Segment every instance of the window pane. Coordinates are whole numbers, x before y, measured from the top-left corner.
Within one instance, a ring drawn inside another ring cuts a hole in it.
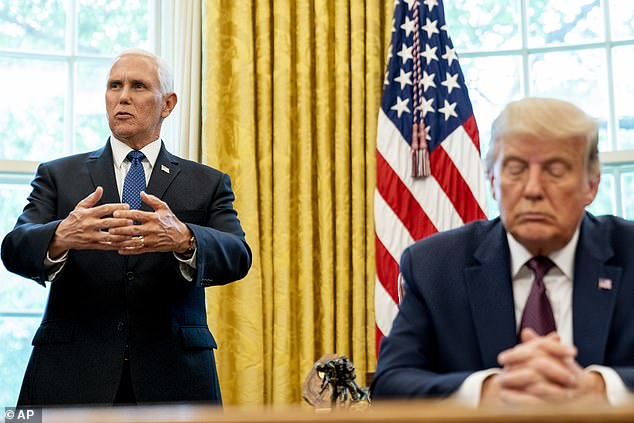
[[[148,34],[148,0],[81,0],[79,4],[78,29],[78,49],[80,53],[89,54],[103,54],[111,56],[126,48],[135,47],[149,49]]]
[[[76,85],[75,104],[76,108],[74,152],[82,152],[94,150],[104,145],[109,134],[109,130],[106,116],[105,105],[106,74],[109,68],[110,62],[83,62],[78,64],[76,68]]]
[[[604,173],[601,176],[601,181],[599,187],[598,193],[593,203],[587,208],[590,212],[596,215],[609,214],[615,214],[616,212],[614,184],[614,176],[610,174]]]
[[[634,1],[630,0],[610,0],[609,2],[611,23],[612,36],[613,40],[621,40],[634,38]]]
[[[43,160],[60,156],[64,146],[64,95],[67,76],[66,63],[49,61],[1,57],[0,62],[0,80],[5,81],[2,88],[6,99],[11,99],[0,103],[0,140],[0,159]]]
[[[490,128],[493,121],[507,103],[521,96],[521,77],[522,73],[521,58],[517,56],[495,56],[493,57],[483,57],[464,59],[460,60],[479,130],[481,150],[484,157],[488,149],[490,138]]]
[[[494,1],[480,0],[454,0],[444,2],[447,22],[452,40],[458,52],[504,49],[521,48],[521,34],[519,28],[520,11],[519,0],[498,0]]]
[[[32,349],[31,345],[31,341],[40,322],[40,318],[8,317],[0,316],[0,339],[2,339],[0,346],[0,385],[0,404],[7,406],[13,406],[16,404],[25,369]]]
[[[565,1],[557,0],[527,0],[528,23],[528,37],[529,47],[535,47],[566,44],[575,44],[600,41],[604,39],[603,14],[598,0],[569,0]]]
[[[598,120],[600,125],[599,140],[599,148],[603,151],[611,149],[608,137],[607,125],[609,110],[607,96],[606,58],[604,49],[585,50],[539,54],[529,56],[529,64],[531,71],[531,95],[559,98],[570,101]]]
[[[619,149],[634,149],[634,111],[632,107],[634,104],[634,82],[632,78],[631,72],[632,57],[634,57],[634,46],[626,46],[613,48],[614,89],[617,126],[618,133],[617,137]]]
[[[0,271],[0,310],[43,310],[47,296],[48,290],[32,281],[11,273],[10,274],[2,264]],[[1,239],[12,229],[26,202],[26,198],[31,190],[27,181],[30,177],[23,177],[23,183],[7,183],[10,177],[0,175],[0,235]]]
[[[627,219],[634,219],[634,172],[624,172],[621,176],[621,198],[623,210],[623,217]]]
[[[66,1],[62,0],[7,0],[0,2],[0,48],[4,49],[40,51],[63,51],[65,47]]]

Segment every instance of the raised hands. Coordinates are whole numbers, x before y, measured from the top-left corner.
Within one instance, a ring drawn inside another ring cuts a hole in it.
[[[103,187],[97,187],[95,191],[79,202],[75,208],[58,226],[49,248],[49,254],[51,258],[58,258],[70,249],[81,250],[113,250],[113,244],[123,243],[128,239],[123,236],[115,236],[108,231],[112,228],[132,225],[132,221],[125,218],[113,218],[112,215],[116,210],[128,210],[130,205],[121,203],[96,206],[103,194]]]
[[[109,232],[114,236],[124,236],[129,240],[120,244],[119,253],[129,255],[150,252],[173,252],[182,253],[188,250],[190,246],[190,239],[192,235],[190,229],[174,215],[167,204],[155,196],[141,192],[141,200],[154,209],[154,212],[147,212],[139,210],[119,209],[113,213],[113,218],[133,221],[137,224],[112,228]]]
[[[59,224],[49,248],[49,256],[54,259],[61,256],[68,250],[114,250],[126,255],[150,252],[184,252],[190,247],[191,230],[170,211],[169,205],[152,195],[141,193],[141,199],[155,210],[151,212],[129,209],[129,205],[124,203],[97,205],[103,194],[103,187],[97,187],[95,191],[79,202],[73,211]]]

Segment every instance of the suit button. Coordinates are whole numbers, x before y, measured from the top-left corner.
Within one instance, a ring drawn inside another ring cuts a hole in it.
[[[123,321],[119,321],[117,324],[117,331],[122,333],[125,327],[125,323]]]
[[[127,272],[126,275],[127,280],[133,280],[135,277],[134,273],[132,272]]]

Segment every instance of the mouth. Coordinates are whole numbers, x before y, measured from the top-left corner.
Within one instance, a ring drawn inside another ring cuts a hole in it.
[[[123,119],[129,118],[133,116],[132,114],[125,112],[117,112],[115,115],[116,118]]]
[[[551,215],[546,213],[538,212],[525,212],[517,214],[517,217],[519,220],[527,222],[540,222],[549,221],[553,220]]]

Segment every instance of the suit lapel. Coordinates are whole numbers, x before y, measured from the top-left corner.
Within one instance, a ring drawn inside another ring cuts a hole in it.
[[[117,203],[121,202],[116,182],[116,178],[114,172],[114,167],[110,143],[109,139],[106,144],[101,150],[97,150],[88,157],[87,163],[91,179],[95,188],[102,185],[104,192],[99,204]]]
[[[500,352],[513,346],[517,343],[517,339],[510,265],[509,247],[506,238],[506,234],[499,219],[491,231],[482,239],[481,246],[475,253],[474,258],[481,264],[464,269],[464,275],[475,329],[483,361],[484,368],[499,367],[496,358]]]
[[[169,186],[176,177],[180,173],[179,162],[178,158],[170,154],[162,143],[160,151],[154,166],[152,172],[146,191],[148,193],[162,199],[165,192]],[[153,211],[150,207],[143,203],[140,210],[149,211]]]
[[[621,276],[621,267],[604,265],[606,261],[613,255],[613,250],[594,221],[586,215],[582,224],[575,259],[572,308],[573,312],[573,341],[578,349],[578,362],[583,366],[603,362],[608,335]],[[600,279],[611,282],[599,285]]]

